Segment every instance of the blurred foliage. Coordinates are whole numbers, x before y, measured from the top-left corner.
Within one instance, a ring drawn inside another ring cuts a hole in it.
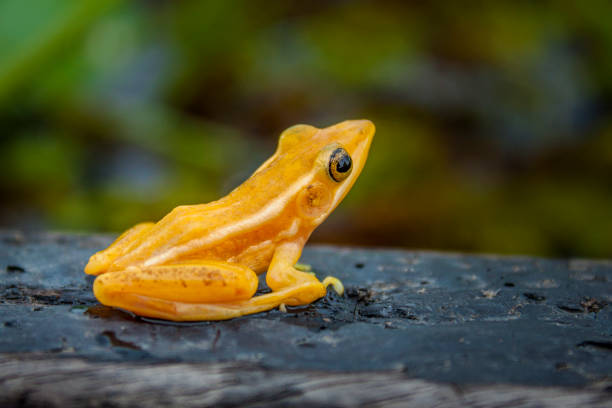
[[[241,182],[272,152],[280,131],[297,122],[323,127],[348,118],[369,118],[377,124],[377,133],[365,172],[340,208],[314,233],[313,241],[506,253],[612,257],[612,3],[602,0],[583,2],[469,2],[339,1],[317,2],[279,1],[218,1],[4,0],[0,3],[0,154],[4,169],[0,176],[0,221],[4,227],[119,231],[143,220],[157,220],[176,205],[214,200]]]

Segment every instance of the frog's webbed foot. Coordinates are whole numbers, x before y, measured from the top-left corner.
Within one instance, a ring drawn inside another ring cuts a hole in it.
[[[339,279],[329,276],[324,279],[322,283],[326,289],[330,284],[334,288],[335,292],[342,296],[344,292],[344,288],[342,283]],[[294,268],[298,271],[308,273],[314,275],[311,265],[307,264],[299,263],[295,263]]]

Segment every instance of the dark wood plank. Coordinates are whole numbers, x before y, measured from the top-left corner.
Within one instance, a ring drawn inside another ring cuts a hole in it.
[[[502,406],[551,406],[554,401],[568,405],[603,406],[611,394],[609,384],[612,373],[612,263],[604,260],[556,260],[536,258],[316,246],[306,248],[301,262],[310,263],[319,276],[335,275],[344,281],[348,293],[342,298],[331,293],[313,305],[282,312],[277,310],[229,321],[179,324],[141,319],[124,312],[99,305],[91,293],[92,278],[82,273],[87,257],[110,243],[111,236],[6,232],[0,234],[0,389],[4,403],[0,406],[77,405],[90,401],[105,401],[114,406],[153,406],[160,401],[206,406],[269,405],[274,401],[306,405],[402,405],[407,401],[423,401],[426,405],[457,406],[474,403]]]

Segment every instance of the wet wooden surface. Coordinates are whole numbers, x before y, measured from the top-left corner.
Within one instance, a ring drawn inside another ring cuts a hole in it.
[[[556,260],[524,257],[502,257],[394,250],[308,247],[300,261],[311,265],[321,278],[331,274],[342,279],[348,291],[343,298],[331,293],[313,305],[220,322],[179,324],[143,319],[99,305],[91,293],[92,278],[81,273],[88,256],[111,243],[111,236],[0,232],[0,406],[151,406],[177,404],[188,406],[302,405],[307,406],[402,406],[408,402],[422,406],[612,406],[612,275],[612,261]]]

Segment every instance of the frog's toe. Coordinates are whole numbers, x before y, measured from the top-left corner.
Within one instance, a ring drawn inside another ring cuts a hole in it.
[[[308,264],[296,263],[294,266],[295,269],[302,272],[312,272],[312,266]]]
[[[109,266],[110,266],[111,262],[109,258],[105,253],[101,251],[91,256],[84,270],[86,274],[97,276],[107,271]]]
[[[336,293],[342,296],[344,292],[344,287],[341,281],[335,277],[329,276],[324,279],[322,283],[325,287],[326,288],[331,285]]]

